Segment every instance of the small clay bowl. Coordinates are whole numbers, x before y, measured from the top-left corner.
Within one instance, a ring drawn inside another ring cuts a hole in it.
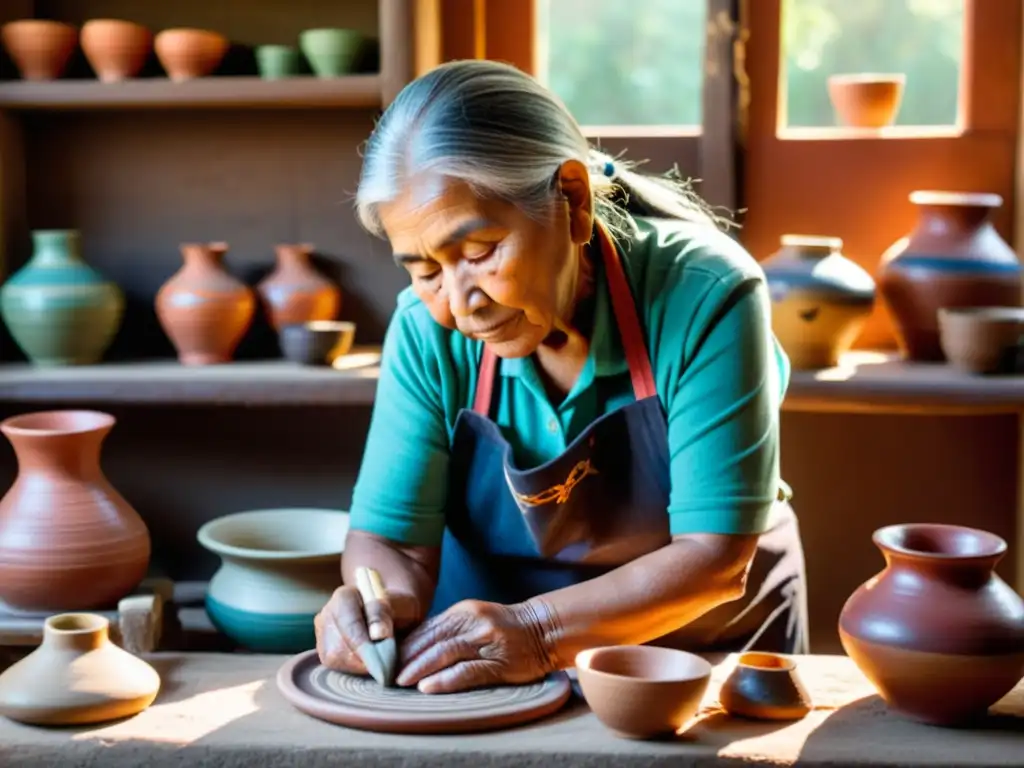
[[[279,333],[280,346],[285,357],[295,363],[312,366],[330,366],[336,358],[348,353],[354,343],[355,323],[338,321],[314,321],[308,323],[284,326]]]
[[[799,720],[811,711],[811,698],[797,675],[795,662],[778,654],[758,652],[740,654],[735,668],[726,679],[719,694],[719,700],[722,706],[730,715],[756,720]]]
[[[1020,371],[1020,356],[1024,348],[1024,308],[1016,307],[992,307],[939,308],[938,321],[941,347],[949,363],[955,368],[971,374],[985,374],[1012,373]]]
[[[23,79],[31,81],[45,81],[57,79],[63,74],[78,44],[79,33],[76,27],[56,21],[31,19],[24,19],[7,23],[0,27],[0,39]]]
[[[585,699],[599,721],[620,737],[632,739],[648,739],[668,736],[677,732],[697,713],[709,683],[712,667],[709,662],[697,655],[682,651],[652,646],[613,646],[586,650],[577,655],[575,662],[579,684]]]
[[[91,19],[83,25],[80,35],[80,43],[84,54],[99,80],[104,83],[115,83],[137,76],[145,64],[153,44],[153,35],[146,27],[129,21],[113,19]]]
[[[229,41],[224,35],[208,30],[185,28],[166,29],[155,36],[154,47],[157,56],[168,76],[173,82],[182,82],[211,75],[221,63],[229,48]]]
[[[363,35],[356,30],[339,28],[306,29],[300,33],[299,44],[302,51],[315,75],[320,78],[330,78],[343,76],[351,72],[355,64],[363,42]]]
[[[827,85],[829,96],[838,118],[842,124],[850,127],[878,129],[892,125],[898,113],[905,87],[906,76],[902,74],[876,74],[865,73],[833,75],[829,77]]]

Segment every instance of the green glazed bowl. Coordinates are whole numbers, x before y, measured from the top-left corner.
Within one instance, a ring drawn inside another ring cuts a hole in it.
[[[255,52],[255,56],[260,76],[266,80],[275,80],[298,75],[300,70],[300,53],[296,47],[284,45],[260,45]]]
[[[363,35],[357,30],[334,28],[304,30],[300,35],[300,47],[315,75],[321,78],[339,77],[351,73],[363,42]]]

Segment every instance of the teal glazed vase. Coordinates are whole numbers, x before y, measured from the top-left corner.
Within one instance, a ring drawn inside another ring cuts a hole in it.
[[[315,75],[320,78],[330,78],[343,76],[352,72],[363,41],[363,35],[356,30],[324,28],[306,30],[300,33],[300,47]]]
[[[32,232],[33,256],[0,287],[0,314],[13,339],[32,363],[41,366],[86,365],[98,362],[111,344],[122,322],[125,304],[124,295],[118,286],[85,263],[81,255],[80,234],[75,230],[37,230]]]

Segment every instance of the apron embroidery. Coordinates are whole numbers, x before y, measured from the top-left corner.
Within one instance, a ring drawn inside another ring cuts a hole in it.
[[[513,486],[506,467],[506,479],[513,494],[517,501],[528,506],[540,506],[551,503],[563,504],[569,500],[574,488],[588,476],[600,474],[593,466],[589,458],[575,464],[564,483],[558,483],[539,493],[531,494],[523,494],[514,490]]]

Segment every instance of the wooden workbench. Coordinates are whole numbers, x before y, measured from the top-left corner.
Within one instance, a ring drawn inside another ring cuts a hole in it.
[[[508,731],[466,736],[401,736],[351,730],[323,723],[295,711],[278,693],[273,677],[285,657],[224,654],[164,654],[150,658],[163,677],[163,690],[152,708],[122,723],[85,729],[40,729],[0,720],[0,765],[20,768],[98,766],[109,768],[176,766],[227,768],[429,766],[448,768],[503,768],[507,766],[645,766],[727,766],[741,762],[748,765],[866,766],[1020,766],[1024,757],[1024,684],[998,704],[985,730],[947,730],[915,724],[889,712],[847,657],[834,656],[798,657],[799,669],[817,707],[806,719],[795,723],[765,724],[730,719],[716,705],[718,686],[732,663],[729,659],[718,666],[702,712],[686,733],[668,742],[634,742],[613,737],[578,699],[546,721]]]

